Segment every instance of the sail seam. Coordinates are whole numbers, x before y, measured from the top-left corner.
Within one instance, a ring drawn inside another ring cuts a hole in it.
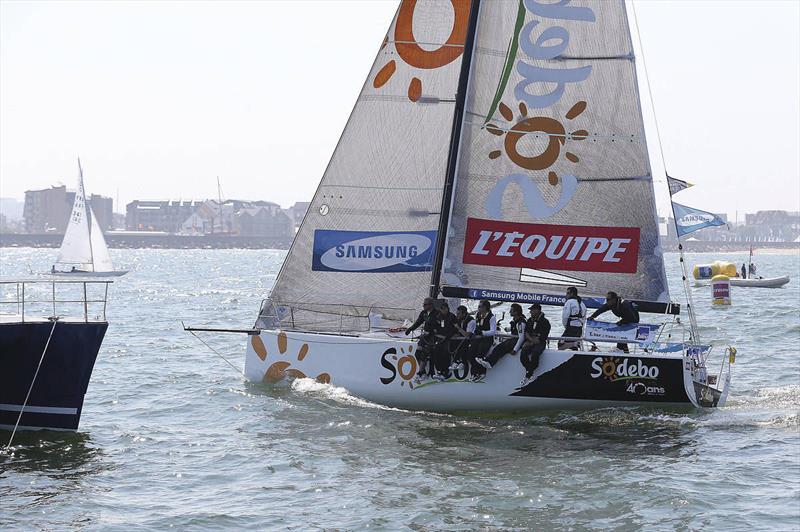
[[[433,42],[406,41],[388,40],[387,43],[416,45],[420,45],[441,47],[460,48],[464,48],[464,44],[445,43]]]

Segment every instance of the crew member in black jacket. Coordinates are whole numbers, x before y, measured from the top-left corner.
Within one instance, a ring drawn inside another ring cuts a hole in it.
[[[442,302],[438,311],[433,319],[435,343],[432,347],[433,365],[436,371],[429,374],[436,380],[443,381],[450,377],[450,362],[451,364],[450,349],[451,339],[458,331],[457,325],[458,321],[455,315],[449,311],[449,306],[446,302]]]
[[[419,339],[415,356],[418,362],[418,370],[417,377],[421,379],[426,378],[426,366],[429,364],[431,356],[430,351],[430,346],[433,342],[433,323],[432,319],[435,313],[433,298],[428,297],[423,300],[423,309],[414,323],[406,329],[405,334],[408,335],[421,326],[423,326],[423,331]],[[430,370],[431,374],[433,370],[431,366]]]
[[[616,316],[621,319],[616,323],[619,325],[635,323],[639,323],[639,314],[634,305],[630,302],[619,297],[616,292],[611,291],[607,293],[606,303],[597,309],[588,319],[594,320],[599,315],[610,310]],[[618,343],[616,347],[626,353],[630,352],[626,343]]]
[[[530,317],[527,321],[524,329],[525,335],[525,341],[521,349],[520,355],[520,359],[526,371],[525,378],[521,381],[520,386],[523,387],[532,381],[533,375],[539,364],[540,357],[547,344],[547,340],[551,329],[551,325],[541,310],[541,304],[535,303],[529,307]]]

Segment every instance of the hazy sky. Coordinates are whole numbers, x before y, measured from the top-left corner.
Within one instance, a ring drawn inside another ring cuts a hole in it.
[[[73,188],[78,154],[83,160],[88,191],[122,199],[199,199],[216,196],[216,176],[220,177],[226,198],[269,199],[285,206],[311,198],[397,6],[396,1],[132,2],[16,2],[0,1],[0,196],[22,197],[25,190],[63,182]],[[670,174],[698,183],[696,187],[680,194],[680,202],[718,212],[750,212],[761,209],[800,209],[800,1],[677,1],[637,0],[636,6]],[[656,163],[659,159],[652,131],[648,131]]]

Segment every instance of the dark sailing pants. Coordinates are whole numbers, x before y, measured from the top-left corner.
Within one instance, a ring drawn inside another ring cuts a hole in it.
[[[493,366],[499,361],[499,359],[508,354],[512,353],[517,342],[517,338],[509,338],[494,346],[488,355],[485,359],[488,362]]]
[[[452,354],[452,361],[455,363],[464,363],[468,352],[470,342],[466,339],[462,339],[460,340],[450,340],[449,346],[449,350]]]
[[[617,348],[625,353],[629,352],[628,344],[626,343],[617,343],[616,346]],[[616,323],[619,325],[625,325],[634,323],[636,322],[624,322],[620,320],[620,321]]]
[[[520,358],[521,361],[526,370],[526,377],[532,376],[539,364],[539,360],[542,353],[546,346],[545,342],[541,342],[534,345],[527,344],[521,349]]]
[[[485,373],[485,369],[474,360],[477,358],[486,356],[486,353],[491,349],[494,338],[492,337],[485,337],[479,336],[471,341],[467,354],[467,358],[473,375],[477,374],[479,375]]]
[[[565,329],[562,335],[563,337],[574,338],[580,338],[582,335],[582,326],[576,326],[568,325]],[[571,340],[559,340],[558,345],[558,350],[568,350],[566,349],[577,350],[579,347],[579,342]]]
[[[433,365],[429,364],[431,357],[432,341],[426,334],[420,337],[415,355],[418,362],[418,375],[424,375],[426,372],[426,365]],[[432,368],[428,368],[428,373],[432,373]]]
[[[437,373],[446,377],[450,377],[450,350],[453,342],[449,340],[442,340],[435,346],[433,353],[433,363]]]

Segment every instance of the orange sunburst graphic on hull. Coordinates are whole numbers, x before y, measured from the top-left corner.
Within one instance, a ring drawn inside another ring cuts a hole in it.
[[[400,58],[408,65],[417,69],[428,70],[439,68],[452,62],[462,55],[466,36],[471,3],[469,0],[450,0],[454,14],[452,31],[446,41],[436,49],[430,50],[422,48],[414,36],[413,24],[414,14],[419,0],[403,0],[398,12],[394,32],[394,43],[395,49]],[[379,88],[385,85],[397,71],[397,62],[392,58],[379,70],[373,81],[373,88]],[[423,86],[422,80],[416,76],[412,76],[407,89],[407,94],[410,101],[415,102],[422,96]],[[388,44],[388,35],[383,44],[382,48]]]
[[[585,140],[589,134],[585,129],[577,130],[568,134],[564,125],[559,121],[549,117],[537,116],[529,117],[527,107],[524,102],[519,102],[519,119],[507,130],[492,123],[486,124],[486,130],[497,136],[505,135],[504,144],[504,150],[511,161],[518,166],[530,170],[543,170],[548,168],[556,162],[561,154],[561,150],[568,140]],[[520,153],[519,148],[520,141],[527,135],[532,133],[540,133],[548,137],[546,147],[538,154],[531,156]],[[573,120],[582,114],[588,105],[585,101],[579,101],[573,105],[565,115],[566,120]],[[514,120],[513,110],[501,102],[498,108],[503,118],[510,123]],[[548,182],[555,187],[559,182],[559,176],[551,170],[548,174]],[[568,151],[564,154],[566,159],[573,163],[578,163],[580,159],[576,154]],[[502,154],[502,150],[494,150],[489,153],[489,159],[498,159]]]
[[[291,368],[291,362],[283,361],[276,361],[269,366],[262,379],[263,382],[273,383],[281,380],[286,377],[299,378],[308,378],[305,373],[295,368]],[[256,354],[260,360],[265,361],[268,355],[267,350],[260,336],[251,336],[251,344]],[[280,332],[277,336],[277,344],[278,350],[281,355],[285,354],[288,349],[288,338],[285,332]],[[303,361],[309,351],[309,345],[305,343],[301,345],[296,355],[297,361]],[[330,383],[332,377],[327,373],[321,373],[315,377],[315,381],[323,383]]]

